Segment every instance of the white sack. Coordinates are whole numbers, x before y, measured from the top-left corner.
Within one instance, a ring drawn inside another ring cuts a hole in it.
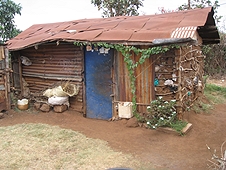
[[[49,98],[48,99],[48,103],[51,105],[67,105],[69,108],[69,98],[67,97],[60,97],[54,96]]]

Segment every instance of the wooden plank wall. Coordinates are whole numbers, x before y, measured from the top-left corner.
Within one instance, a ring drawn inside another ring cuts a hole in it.
[[[2,110],[6,110],[7,109],[6,96],[7,93],[6,92],[5,76],[5,59],[4,50],[4,46],[0,46],[0,113]]]

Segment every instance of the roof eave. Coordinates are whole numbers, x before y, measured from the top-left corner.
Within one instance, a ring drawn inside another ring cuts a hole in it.
[[[181,45],[189,43],[190,44],[196,44],[197,42],[197,40],[190,38],[169,38],[165,39],[155,39],[151,42],[139,42],[133,41],[135,42],[129,41],[97,41],[99,42],[91,41],[86,41],[74,40],[68,39],[70,40],[65,39],[61,39],[48,41],[36,43],[22,48],[12,49],[9,48],[9,51],[13,52],[14,51],[18,51],[32,47],[34,47],[43,44],[54,42],[78,42],[91,43],[93,44],[102,42],[112,44],[121,44],[127,46],[157,46],[170,45],[174,44]]]

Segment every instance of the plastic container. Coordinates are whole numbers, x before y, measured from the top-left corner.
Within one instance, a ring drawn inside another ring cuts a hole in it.
[[[23,110],[27,110],[28,108],[28,99],[21,99],[23,100],[19,100],[18,99],[17,104],[18,109]]]
[[[132,102],[119,102],[118,105],[118,114],[120,118],[131,118],[133,116],[132,109]]]

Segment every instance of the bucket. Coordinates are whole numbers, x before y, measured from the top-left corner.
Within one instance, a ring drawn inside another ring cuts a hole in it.
[[[27,110],[28,108],[28,100],[26,99],[21,99],[23,100],[19,100],[18,99],[17,104],[18,109],[23,110]]]

